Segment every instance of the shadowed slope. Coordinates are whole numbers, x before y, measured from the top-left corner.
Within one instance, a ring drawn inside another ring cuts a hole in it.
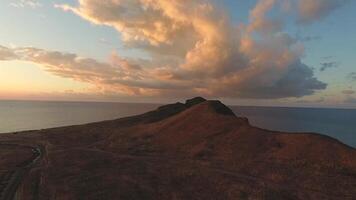
[[[331,138],[315,134],[298,134],[275,132],[252,127],[245,118],[239,118],[226,106],[218,101],[208,101],[202,98],[195,98],[182,103],[170,104],[141,115],[120,119],[78,126],[65,127],[34,132],[29,136],[25,133],[14,136],[2,136],[0,140],[15,140],[19,143],[23,141],[43,145],[45,153],[42,161],[24,182],[19,196],[24,198],[30,194],[35,194],[42,199],[352,199],[356,198],[356,151]],[[34,191],[30,185],[35,180],[41,180]]]

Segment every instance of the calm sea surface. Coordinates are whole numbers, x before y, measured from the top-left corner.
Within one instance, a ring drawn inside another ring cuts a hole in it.
[[[342,142],[351,146],[356,147],[356,109],[340,109],[318,108],[287,108],[265,107],[240,107],[236,106],[232,108],[237,115],[248,117],[251,124],[255,126],[272,130],[295,132],[312,132],[327,135],[337,139]]]
[[[157,108],[160,105],[150,104],[109,103],[75,102],[50,102],[28,101],[0,101],[0,133],[48,128],[62,126],[73,125],[106,120],[119,118],[143,113]],[[351,146],[356,147],[356,110],[348,109],[330,109],[308,108],[286,108],[264,107],[247,107],[233,106],[232,108],[237,115],[248,117],[252,125],[267,129],[283,131],[298,132],[315,132],[331,136]]]
[[[119,118],[143,113],[157,108],[158,105],[150,104],[111,103],[83,102],[59,102],[25,101],[0,101],[0,133],[27,130],[33,130],[63,126],[74,125]]]

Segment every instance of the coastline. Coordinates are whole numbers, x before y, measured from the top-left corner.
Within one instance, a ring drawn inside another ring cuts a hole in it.
[[[111,199],[151,199],[162,195],[169,199],[178,194],[188,198],[225,199],[221,194],[231,194],[226,199],[235,199],[245,195],[252,198],[263,199],[273,198],[277,199],[294,198],[315,199],[325,198],[344,199],[356,197],[356,191],[352,185],[356,183],[356,149],[349,147],[330,137],[312,133],[290,133],[271,131],[251,126],[246,118],[237,117],[230,108],[218,101],[207,101],[203,99],[194,99],[183,103],[179,103],[162,106],[155,110],[139,115],[100,122],[25,132],[0,134],[0,143],[12,142],[20,145],[41,146],[40,159],[32,165],[21,179],[16,195],[20,199],[31,196],[41,197],[45,199],[75,199],[79,197],[93,197]],[[14,153],[15,157],[8,157],[0,163],[3,168],[3,172],[12,171],[14,164],[29,160],[23,155],[33,156],[33,152],[17,153],[10,149],[5,151],[0,145],[4,153]],[[11,182],[0,178],[0,183],[8,188]],[[215,182],[220,182],[220,187],[216,186]],[[335,182],[346,184],[334,185]]]

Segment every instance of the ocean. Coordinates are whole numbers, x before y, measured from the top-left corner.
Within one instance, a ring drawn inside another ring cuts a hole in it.
[[[119,118],[143,113],[157,108],[160,105],[154,104],[113,103],[85,102],[56,102],[34,101],[0,101],[0,133],[13,132],[17,131],[42,129],[62,126],[75,125]],[[270,107],[259,107],[231,106],[230,108],[239,116],[248,117],[251,124],[258,127],[272,130],[294,132],[314,132],[330,136],[350,146],[356,147],[356,109],[307,108],[292,108]]]

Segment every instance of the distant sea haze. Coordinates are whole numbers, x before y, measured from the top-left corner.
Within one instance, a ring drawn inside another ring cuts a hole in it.
[[[88,123],[125,117],[140,114],[157,108],[160,105],[154,104],[109,103],[85,102],[56,102],[34,101],[0,101],[0,133],[4,133],[27,130],[33,130]],[[294,132],[314,132],[330,136],[350,146],[356,147],[356,109],[350,109],[309,108],[289,108],[267,107],[257,107],[231,106],[232,110],[239,116],[248,117],[251,124],[258,127],[272,130]]]

